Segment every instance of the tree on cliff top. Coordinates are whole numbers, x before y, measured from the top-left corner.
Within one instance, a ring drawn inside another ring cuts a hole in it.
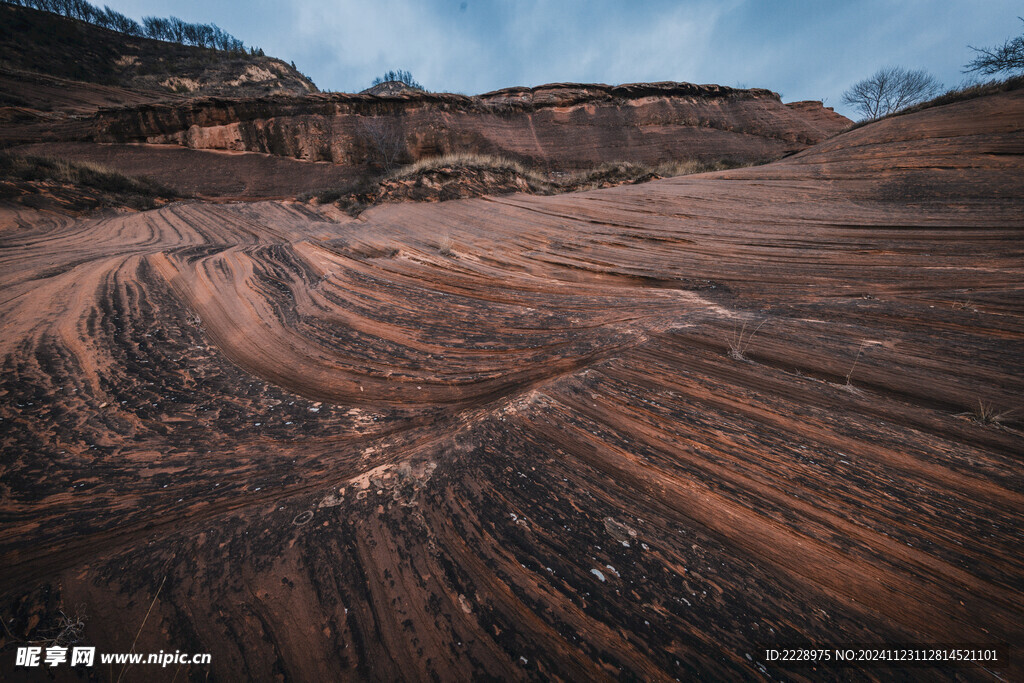
[[[843,94],[842,101],[845,105],[853,107],[866,118],[873,119],[887,115],[935,96],[942,86],[925,70],[907,70],[901,67],[883,67],[868,78],[855,84]]]
[[[977,53],[975,59],[965,66],[964,72],[978,72],[988,75],[1004,72],[1024,70],[1024,34],[1015,38],[1006,40],[1002,46],[987,48],[981,48],[969,47]],[[1017,17],[1023,21],[1024,17]]]
[[[200,24],[186,22],[176,17],[163,18],[146,16],[142,24],[106,6],[101,10],[85,0],[0,0],[0,3],[31,8],[75,19],[132,36],[143,37],[235,53],[243,53],[248,49],[249,54],[264,56],[262,49],[254,47],[247,48],[242,41],[227,33],[214,24]]]
[[[406,70],[390,70],[381,76],[375,78],[370,87],[389,82],[400,82],[412,88],[420,90],[426,90],[423,86],[415,80],[410,72]]]

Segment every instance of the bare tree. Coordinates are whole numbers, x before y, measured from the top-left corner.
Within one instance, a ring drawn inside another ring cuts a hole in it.
[[[987,48],[981,48],[969,47],[977,53],[975,59],[965,66],[964,72],[978,72],[988,75],[1004,72],[1024,70],[1024,34],[1015,38],[1006,40],[1002,46]],[[1017,17],[1023,22],[1024,17]]]
[[[404,132],[400,124],[391,116],[369,118],[359,123],[375,161],[379,162],[388,174],[392,173],[398,166],[402,157],[407,154],[407,146]]]
[[[870,77],[855,84],[843,94],[842,101],[845,105],[853,107],[866,118],[871,119],[879,118],[937,95],[942,85],[924,70],[907,70],[901,67],[883,67]]]

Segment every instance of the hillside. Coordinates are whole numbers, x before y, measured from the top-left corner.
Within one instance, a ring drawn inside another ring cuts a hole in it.
[[[515,195],[433,204],[387,203],[353,220],[334,207],[273,201],[223,204],[181,202],[143,213],[78,219],[0,207],[1,339],[0,603],[7,628],[0,645],[43,637],[66,610],[86,615],[85,641],[105,652],[186,650],[212,653],[212,666],[179,667],[178,680],[730,680],[846,677],[847,670],[780,669],[764,658],[764,648],[797,643],[1024,643],[1023,453],[1024,235],[1024,90],[940,106],[867,125],[771,164],[552,197]],[[209,116],[195,139],[258,146],[324,139],[309,150],[344,150],[345,116],[403,106],[406,118],[478,132],[525,148],[526,121],[562,127],[592,111],[625,117],[612,95],[577,104],[537,106],[535,91],[466,100],[312,98],[316,112],[288,115],[278,138],[265,100],[246,106],[208,101],[179,109],[187,126],[161,116],[105,114],[101,122],[172,139]],[[692,101],[691,106],[782,117],[792,110],[766,94]],[[985,669],[850,670],[855,677],[991,680]],[[697,126],[693,134],[794,145],[801,141]],[[490,101],[515,96],[533,104],[486,114]],[[1018,657],[996,677],[1020,681],[1024,669]],[[559,158],[540,132],[536,159]]]
[[[80,21],[37,10],[0,3],[0,106],[48,110],[59,109],[63,101],[75,101],[74,92],[65,92],[57,102],[32,86],[38,75],[83,84],[80,88],[89,93],[95,86],[166,96],[175,94],[252,96],[278,94],[298,95],[317,91],[312,82],[286,63],[274,58],[232,53],[131,36]],[[113,96],[108,104],[132,103],[131,96],[123,99]]]

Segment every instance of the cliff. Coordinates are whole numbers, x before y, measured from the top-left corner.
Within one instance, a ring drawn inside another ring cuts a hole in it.
[[[261,152],[304,160],[359,166],[381,164],[389,152],[403,162],[455,152],[499,154],[546,169],[579,169],[614,160],[656,163],[682,158],[751,161],[777,157],[812,145],[849,126],[849,120],[817,103],[784,104],[772,91],[758,89],[742,90],[713,85],[666,82],[611,86],[596,84],[553,84],[529,88],[509,88],[473,97],[441,93],[409,92],[386,96],[332,93],[295,97],[233,99],[206,98],[177,103],[153,103],[100,111],[89,134],[94,141],[169,143],[193,148]]]

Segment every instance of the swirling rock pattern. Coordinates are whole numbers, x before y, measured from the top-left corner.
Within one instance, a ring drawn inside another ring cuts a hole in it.
[[[962,415],[978,405],[1014,409],[1024,393],[1022,94],[1018,91],[919,112],[861,128],[772,165],[555,197],[517,196],[374,208],[356,220],[332,210],[282,202],[230,204],[177,203],[155,211],[74,220],[6,209],[0,246],[2,395],[0,494],[3,614],[10,642],[51,624],[59,608],[82,607],[88,616],[85,640],[105,651],[211,651],[213,665],[131,675],[257,680],[672,679],[797,676],[767,666],[760,648],[794,642],[1023,642],[1021,423],[990,424]]]

